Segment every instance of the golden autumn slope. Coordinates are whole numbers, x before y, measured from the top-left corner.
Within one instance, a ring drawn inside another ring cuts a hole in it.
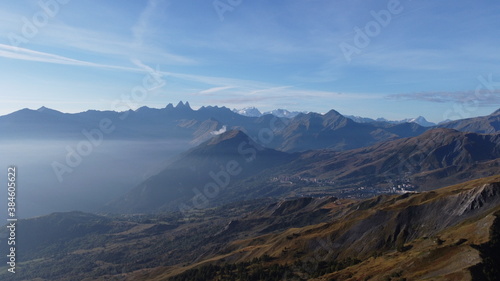
[[[471,267],[483,262],[488,249],[495,246],[487,243],[494,234],[494,221],[498,232],[500,204],[500,176],[493,176],[428,192],[392,196],[381,196],[363,201],[337,201],[321,206],[332,214],[327,221],[317,224],[233,241],[226,244],[218,253],[190,265],[162,267],[136,272],[128,276],[132,280],[167,280],[171,277],[196,268],[207,268],[208,264],[222,266],[229,264],[246,265],[251,273],[254,268],[270,268],[278,264],[286,267],[282,280],[472,280]],[[343,269],[338,266],[334,269],[335,261],[341,262],[356,259],[356,264]],[[226,271],[217,273],[211,280],[225,280],[230,274]]]

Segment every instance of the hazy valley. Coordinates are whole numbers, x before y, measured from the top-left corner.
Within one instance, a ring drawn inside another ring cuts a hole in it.
[[[426,127],[413,123],[394,123],[383,121],[356,122],[333,110],[326,113],[298,113],[291,117],[280,117],[270,114],[253,117],[244,116],[223,107],[204,107],[193,111],[187,102],[161,109],[145,108],[125,112],[91,111],[75,114],[67,114],[44,108],[37,110],[25,109],[0,118],[0,129],[20,132],[1,136],[2,166],[16,164],[19,169],[19,213],[22,220],[18,221],[19,258],[17,279],[4,272],[1,280],[421,280],[495,280],[497,272],[500,199],[500,156],[499,113]],[[4,242],[0,247],[1,252],[9,251]],[[0,235],[7,238],[8,232],[4,227]]]

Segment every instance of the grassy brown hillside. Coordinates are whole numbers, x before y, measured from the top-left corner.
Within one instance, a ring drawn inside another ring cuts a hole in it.
[[[365,200],[338,199],[333,197],[295,199],[276,202],[270,199],[241,202],[212,209],[194,210],[188,215],[177,213],[167,213],[155,215],[125,215],[116,217],[93,215],[76,212],[55,214],[37,218],[19,221],[19,261],[16,276],[6,274],[5,266],[0,269],[0,280],[188,280],[460,280],[496,280],[499,251],[500,175],[427,192],[388,196],[384,195]],[[6,252],[5,245],[0,245],[0,251]],[[0,234],[5,235],[5,227]]]
[[[279,265],[285,267],[281,272],[289,276],[291,280],[351,280],[471,280],[471,267],[482,262],[485,258],[480,247],[490,240],[492,227],[500,209],[500,175],[428,192],[395,196],[383,196],[360,202],[352,202],[343,207],[349,210],[342,216],[319,224],[298,228],[291,228],[278,233],[272,233],[235,241],[228,244],[218,255],[185,267],[158,268],[151,272],[134,275],[133,280],[165,280],[169,277],[197,268],[202,273],[207,264],[220,266],[224,270],[216,274],[211,280],[220,280],[230,270],[223,266],[228,264],[245,265],[250,274],[255,270]],[[343,269],[339,264],[357,260],[348,265],[356,264]],[[258,261],[263,257],[267,257],[266,261]]]

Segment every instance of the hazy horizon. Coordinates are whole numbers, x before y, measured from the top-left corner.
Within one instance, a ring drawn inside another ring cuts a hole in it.
[[[296,111],[326,112],[332,108],[344,114],[396,120],[421,115],[434,122],[489,114],[500,106],[498,64],[500,58],[494,47],[500,43],[496,28],[499,22],[500,3],[493,1],[422,1],[394,0],[370,2],[360,1],[290,1],[285,4],[266,1],[197,1],[192,2],[154,0],[124,3],[116,0],[87,2],[46,0],[42,1],[3,2],[0,27],[0,63],[5,66],[0,77],[0,114],[6,114],[14,108],[37,108],[45,106],[67,112],[80,112],[90,108],[101,110],[134,109],[141,106],[160,107],[172,101],[189,100],[194,107],[210,104],[235,108],[254,106],[264,111],[280,108]]]
[[[169,159],[189,147],[185,142],[175,142],[171,140],[104,140],[100,145],[95,147],[89,155],[82,157],[82,161],[70,172],[62,174],[62,181],[60,181],[52,165],[55,161],[64,164],[68,154],[67,147],[75,147],[79,140],[54,139],[50,140],[38,140],[30,139],[25,141],[13,140],[3,140],[0,146],[0,167],[7,167],[11,165],[17,166],[18,173],[18,217],[23,218],[44,215],[54,212],[73,211],[99,212],[105,204],[120,197],[129,190],[161,170]],[[0,205],[1,209],[7,210],[7,201],[1,200]],[[1,217],[8,215],[4,212]]]
[[[361,112],[354,114],[345,114],[342,112],[338,112],[345,116],[350,116],[375,119],[383,118],[389,121],[398,121],[406,119],[416,118],[422,116],[428,121],[432,122],[437,123],[449,120],[456,120],[490,115],[499,109],[496,109],[492,111],[483,115],[468,115],[465,117],[461,117],[459,114],[450,116],[455,118],[435,120],[429,118],[425,116],[425,112],[421,114],[414,116],[406,116],[400,119],[390,119],[382,115],[374,117],[366,116]],[[90,108],[82,111],[66,111],[60,110],[56,108],[50,108],[43,105],[38,108],[30,108],[26,107],[15,110],[6,114],[0,115],[0,117],[8,115],[24,109],[34,110],[38,110],[42,108],[46,108],[64,113],[72,114],[83,113],[89,111],[108,111],[123,112],[125,111],[107,110],[102,110]],[[229,109],[233,111],[251,108],[257,108],[261,113],[268,112],[273,110],[282,109],[292,112],[295,110],[290,110],[285,107],[273,108],[272,110],[266,111],[262,110],[258,107],[252,106],[241,108],[230,108],[225,106],[221,106],[212,104],[196,105],[193,106],[189,101],[185,101],[190,104],[190,107],[194,110],[198,110],[202,107],[215,106],[224,107]],[[176,107],[177,103],[172,102],[168,102],[162,107],[153,107],[145,105],[138,107],[136,110],[141,107],[147,107],[153,109],[164,109],[169,103]],[[313,112],[321,114],[325,114],[329,111],[323,112],[319,112],[303,110],[299,112]],[[334,107],[329,110],[337,110]]]

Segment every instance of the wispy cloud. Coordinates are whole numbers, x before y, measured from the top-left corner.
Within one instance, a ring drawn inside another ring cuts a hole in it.
[[[205,101],[208,103],[237,105],[255,105],[256,103],[265,102],[269,103],[272,101],[276,104],[283,104],[292,101],[322,100],[323,102],[327,103],[331,101],[348,100],[356,100],[381,99],[381,95],[352,93],[342,93],[330,91],[322,91],[302,89],[291,86],[275,86],[267,88],[253,89],[241,87],[242,88],[234,88],[232,92],[219,94],[220,95],[212,95]]]
[[[271,84],[258,81],[221,77],[197,75],[168,72],[156,70],[145,64],[141,60],[135,59],[130,60],[138,67],[130,67],[90,62],[53,54],[31,50],[26,48],[18,48],[3,44],[0,44],[0,57],[37,62],[86,67],[136,72],[142,72],[155,73],[168,76],[172,78],[209,85],[213,87],[200,91],[192,95],[202,95],[211,96],[210,102],[216,103],[233,104],[241,104],[253,102],[270,100],[283,101],[291,99],[316,98],[338,100],[367,99],[378,97],[372,94],[348,94],[330,91],[321,91],[296,88],[296,86]]]
[[[37,51],[25,48],[17,47],[0,43],[0,57],[9,59],[29,61],[35,62],[56,64],[98,68],[104,69],[117,70],[132,72],[147,72],[153,75],[164,75],[167,73],[162,72],[158,69],[156,70],[145,64],[140,59],[131,59],[130,61],[137,66],[136,68],[109,64],[104,64],[81,60],[71,58],[50,53]]]
[[[100,55],[111,56],[128,60],[132,57],[138,57],[145,61],[173,65],[192,65],[197,64],[195,59],[185,56],[167,51],[165,48],[147,44],[143,40],[145,31],[134,31],[132,39],[114,34],[110,34],[99,31],[93,31],[62,24],[54,24],[47,32],[43,44],[50,46],[57,45],[72,49],[77,49],[82,50]]]
[[[156,72],[156,70],[149,66],[144,64],[141,60],[137,59],[133,58],[135,59],[131,59],[131,62],[140,68],[147,72],[152,73]]]
[[[210,88],[189,94],[195,96],[205,96],[208,98],[205,102],[215,104],[240,104],[270,100],[278,100],[281,102],[292,99],[315,99],[338,100],[358,100],[379,99],[385,96],[383,95],[371,93],[348,93],[329,91],[313,90],[294,85],[281,85],[253,80],[237,79],[233,78],[187,74],[167,72],[163,73],[173,78],[215,86]]]
[[[225,125],[220,129],[215,131],[209,132],[213,135],[219,135],[225,133],[227,131],[227,127]]]
[[[141,13],[137,21],[131,29],[132,33],[134,37],[134,45],[139,46],[143,45],[144,35],[150,30],[149,21],[154,14],[157,9],[159,2],[158,0],[148,0],[146,7]]]
[[[80,60],[70,58],[58,55],[48,53],[44,52],[35,51],[30,49],[18,47],[14,47],[10,45],[0,44],[0,57],[11,59],[39,62],[56,64],[69,65],[90,67],[121,70],[130,71],[140,71],[139,69],[135,68],[121,66],[102,64]]]
[[[150,18],[153,17],[160,2],[165,1],[151,0],[131,28],[131,37],[129,33],[112,32],[104,30],[91,30],[84,27],[70,25],[62,21],[55,19],[41,31],[40,36],[36,36],[36,40],[30,40],[30,48],[38,47],[64,49],[67,51],[75,52],[84,51],[85,53],[100,56],[106,59],[113,58],[128,61],[132,57],[137,57],[144,61],[172,65],[192,65],[197,64],[196,60],[187,56],[170,52],[163,46],[157,46],[144,40],[150,34],[154,34],[161,37],[163,35],[154,33],[157,30],[151,22]],[[15,10],[8,13],[4,11],[0,11],[0,16],[10,20],[0,23],[0,32],[7,34],[12,32],[21,34],[21,28],[24,24],[18,20],[26,15],[16,14]],[[9,43],[5,38],[0,42]]]
[[[259,88],[266,88],[274,86],[268,83],[261,82],[254,80],[249,80],[232,78],[216,76],[179,73],[169,72],[163,72],[163,74],[176,78],[188,81],[195,82],[208,85],[212,85],[216,87],[239,87],[250,88],[254,87]]]
[[[409,93],[395,94],[386,96],[387,99],[398,100],[413,100],[430,102],[439,103],[457,103],[476,102],[480,106],[489,106],[496,105],[500,104],[500,89],[489,90],[484,89],[478,90],[448,92],[444,91],[438,92],[427,92]]]
[[[224,91],[226,90],[236,88],[233,86],[223,86],[221,87],[214,87],[204,90],[198,92],[197,94],[204,95],[209,95],[214,94],[218,92]]]

